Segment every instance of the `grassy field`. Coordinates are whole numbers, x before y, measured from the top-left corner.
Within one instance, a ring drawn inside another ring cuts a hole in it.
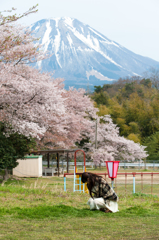
[[[68,239],[116,239],[159,239],[159,229],[158,225],[159,221],[159,186],[157,185],[155,195],[143,194],[138,193],[133,195],[130,188],[126,195],[124,188],[118,186],[119,206],[119,212],[114,214],[112,213],[105,213],[98,211],[90,211],[88,205],[86,204],[89,197],[88,194],[84,193],[73,192],[73,183],[71,178],[67,178],[67,192],[63,192],[63,177],[38,178],[30,178],[8,180],[6,183],[0,185],[0,239],[20,240],[21,239],[31,240]]]

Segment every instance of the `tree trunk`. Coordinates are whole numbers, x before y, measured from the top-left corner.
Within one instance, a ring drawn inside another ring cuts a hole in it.
[[[5,171],[5,175],[4,173],[3,180],[5,181],[9,179],[8,169],[6,167]]]

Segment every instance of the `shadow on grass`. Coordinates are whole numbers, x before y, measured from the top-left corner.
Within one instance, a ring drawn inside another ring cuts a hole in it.
[[[24,219],[27,218],[35,219],[54,218],[68,218],[66,217],[78,218],[76,217],[83,218],[88,217],[95,218],[103,216],[110,218],[118,217],[122,218],[123,217],[133,217],[139,216],[137,217],[152,216],[158,216],[158,206],[157,204],[156,208],[150,209],[146,209],[140,206],[136,206],[125,209],[116,213],[106,213],[99,211],[91,211],[87,208],[79,209],[72,207],[64,205],[44,206],[45,205],[42,206],[26,208],[20,208],[18,207],[10,209],[5,208],[1,208],[0,211],[0,217],[9,215],[13,217],[18,218]]]

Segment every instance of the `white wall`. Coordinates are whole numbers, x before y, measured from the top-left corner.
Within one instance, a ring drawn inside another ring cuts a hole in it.
[[[13,168],[13,175],[21,177],[41,177],[42,175],[42,156],[26,156],[24,160],[20,160],[20,158],[17,162],[19,163],[17,167]]]

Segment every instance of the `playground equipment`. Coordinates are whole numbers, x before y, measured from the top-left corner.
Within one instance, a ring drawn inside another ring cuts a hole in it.
[[[86,172],[86,165],[85,152],[82,150],[76,150],[74,153],[74,178],[73,191],[76,192],[74,191],[84,192],[88,193],[88,191],[87,187],[85,183],[82,183],[81,178],[82,173],[77,173],[76,157],[77,153],[77,152],[81,151],[79,152],[83,152],[83,157],[84,161],[83,164],[84,162],[83,167],[83,172]],[[64,176],[64,191],[66,191],[66,175],[65,173]],[[73,175],[71,174],[66,174],[68,175]]]

